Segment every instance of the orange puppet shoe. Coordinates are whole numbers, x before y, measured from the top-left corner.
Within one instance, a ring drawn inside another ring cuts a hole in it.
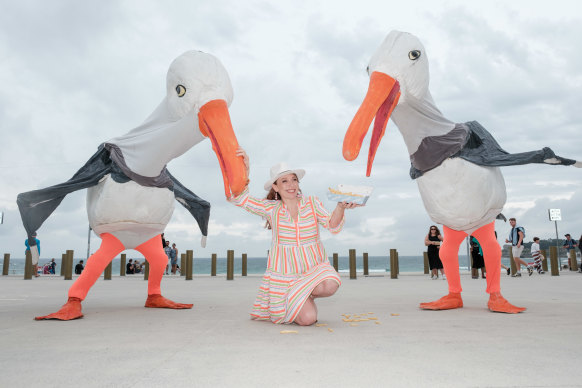
[[[54,313],[50,314],[46,316],[35,317],[35,320],[49,320],[53,319],[58,320],[64,320],[62,321],[77,319],[83,317],[81,303],[81,299],[74,297],[69,297],[68,301],[62,306],[60,310]]]
[[[193,306],[193,304],[189,304],[177,303],[170,300],[164,297],[159,294],[153,294],[148,296],[144,307],[151,308],[160,308],[183,309],[191,309]]]
[[[463,307],[463,302],[460,293],[452,293],[452,292],[447,295],[443,297],[436,301],[425,303],[420,303],[420,308],[430,310],[443,310],[461,308]]]
[[[509,313],[515,314],[516,313],[521,313],[527,309],[524,307],[518,307],[511,304],[498,292],[490,294],[490,298],[488,302],[488,306],[489,310],[494,312]]]

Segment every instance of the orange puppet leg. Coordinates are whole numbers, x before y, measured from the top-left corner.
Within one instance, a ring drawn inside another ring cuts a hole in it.
[[[446,275],[449,288],[449,294],[436,301],[424,303],[420,303],[420,308],[431,310],[444,310],[464,307],[461,296],[462,287],[461,289],[458,259],[458,252],[459,246],[467,234],[464,232],[454,230],[444,225],[444,232],[443,241],[439,250],[439,256],[443,264],[443,267]]]
[[[68,294],[69,298],[66,304],[57,312],[46,316],[35,317],[36,320],[56,319],[57,320],[70,320],[83,317],[81,310],[81,301],[84,300],[89,290],[97,280],[105,268],[114,257],[125,249],[123,245],[117,238],[110,234],[105,233],[100,236],[102,240],[101,246],[88,260],[83,272],[70,288]]]
[[[148,297],[144,307],[157,308],[188,309],[192,308],[193,304],[184,304],[174,302],[161,296],[161,289],[160,284],[168,261],[168,257],[163,250],[161,243],[161,236],[158,235],[135,248],[135,249],[144,255],[149,264],[148,291]]]
[[[486,292],[490,294],[490,298],[488,303],[488,307],[491,311],[507,313],[518,313],[526,310],[526,308],[514,306],[507,301],[500,293],[501,249],[495,237],[494,222],[477,229],[472,235],[479,241],[482,248],[487,271],[487,287]]]

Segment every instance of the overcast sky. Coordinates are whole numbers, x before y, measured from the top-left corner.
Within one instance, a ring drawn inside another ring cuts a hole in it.
[[[186,50],[198,49],[216,55],[228,70],[235,92],[230,114],[238,140],[251,158],[250,193],[262,197],[270,166],[282,160],[308,171],[300,186],[304,193],[319,196],[330,211],[335,204],[326,199],[326,189],[339,183],[372,185],[376,188],[366,207],[348,211],[343,233],[336,235],[321,231],[328,252],[346,255],[349,248],[384,256],[394,247],[403,255],[422,255],[423,241],[430,224],[415,182],[408,175],[410,164],[404,141],[391,121],[377,153],[371,177],[365,179],[366,151],[351,164],[342,158],[343,135],[367,91],[367,61],[393,28],[418,35],[427,50],[431,74],[430,91],[443,115],[455,122],[478,120],[508,152],[522,152],[549,146],[560,156],[582,160],[582,5],[576,1],[255,1],[0,1],[0,211],[4,211],[4,222],[0,227],[0,252],[23,258],[25,234],[16,205],[16,194],[66,181],[88,160],[99,144],[139,125],[165,96],[165,74],[171,61]],[[225,202],[221,172],[210,142],[206,139],[167,167],[183,184],[212,204],[207,248],[200,249],[200,232],[194,220],[178,203],[165,235],[181,249],[194,249],[197,257],[225,256],[227,248],[254,256],[265,256],[271,237],[260,219]],[[508,192],[504,214],[526,227],[526,240],[555,237],[554,223],[548,220],[548,208],[560,208],[564,220],[558,223],[560,236],[569,231],[577,240],[582,232],[582,170],[571,167],[533,165],[502,168]],[[66,249],[74,249],[76,258],[86,255],[88,222],[85,207],[86,190],[69,195],[38,232],[42,247],[41,258],[59,257]],[[509,225],[497,221],[500,243],[510,229]],[[92,235],[92,252],[101,241]]]

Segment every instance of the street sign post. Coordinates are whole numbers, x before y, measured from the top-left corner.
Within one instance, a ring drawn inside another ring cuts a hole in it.
[[[559,269],[562,270],[562,263],[561,258],[559,254],[559,243],[558,234],[557,221],[561,221],[562,220],[561,215],[561,209],[548,209],[549,219],[550,221],[554,221],[555,223],[556,239],[556,244],[558,255],[559,265]]]

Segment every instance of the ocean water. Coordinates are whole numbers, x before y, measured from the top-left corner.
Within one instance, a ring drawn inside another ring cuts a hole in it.
[[[399,256],[399,269],[401,273],[420,272],[424,272],[424,260],[423,256]],[[390,271],[390,263],[389,256],[369,256],[368,261],[370,274],[377,273],[375,274],[385,273]],[[247,261],[247,274],[262,274],[266,271],[267,257],[249,257]],[[210,275],[211,271],[211,258],[201,258],[193,257],[193,271],[194,275]],[[24,275],[25,258],[10,258],[9,275]],[[349,258],[346,256],[338,256],[338,269],[340,273],[349,273]],[[217,275],[222,275],[226,274],[226,257],[217,257]],[[235,256],[234,269],[235,275],[240,275],[242,271],[242,260],[240,256]],[[112,272],[114,276],[120,274],[120,258],[113,259]],[[357,256],[356,261],[356,266],[357,272],[363,272],[363,260],[362,256]],[[460,270],[467,270],[467,260],[466,256],[459,256]],[[57,264],[56,275],[60,274],[61,258],[54,258]],[[51,260],[42,258],[39,261],[39,267],[42,272],[42,267]],[[127,257],[127,260],[132,259],[144,262],[143,257]],[[75,258],[73,261],[73,269],[79,260],[85,260],[85,258]],[[501,258],[504,264],[509,266],[509,262],[507,258]],[[330,263],[333,264],[333,258],[329,257]]]

